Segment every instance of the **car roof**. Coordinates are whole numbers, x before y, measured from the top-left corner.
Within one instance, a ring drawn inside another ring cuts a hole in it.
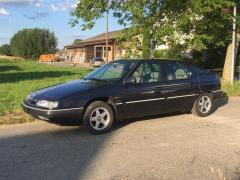
[[[165,62],[171,61],[171,62],[175,61],[179,61],[181,60],[171,59],[118,59],[120,60],[115,60],[111,62],[119,62],[123,61],[134,62],[142,62],[157,61],[167,61]]]

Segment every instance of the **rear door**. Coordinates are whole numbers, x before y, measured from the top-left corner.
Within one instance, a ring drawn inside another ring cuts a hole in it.
[[[185,67],[176,61],[162,61],[163,73],[163,79],[162,83],[158,87],[159,91],[162,93],[166,100],[166,109],[168,112],[179,111],[186,111],[190,110],[198,93],[198,83],[195,79],[188,75],[184,68]]]

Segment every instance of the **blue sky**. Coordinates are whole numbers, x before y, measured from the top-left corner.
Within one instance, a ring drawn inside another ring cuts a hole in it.
[[[0,44],[9,43],[10,38],[19,30],[26,28],[32,28],[36,27],[43,28],[47,28],[54,32],[58,39],[58,47],[61,48],[65,45],[72,43],[74,39],[78,38],[83,39],[100,33],[105,32],[105,19],[98,20],[95,26],[92,30],[88,31],[81,31],[80,26],[78,26],[71,28],[69,24],[68,24],[71,18],[69,12],[76,6],[77,0],[0,0]],[[109,31],[117,30],[122,28],[119,24],[118,26],[116,19],[110,15],[109,20]]]

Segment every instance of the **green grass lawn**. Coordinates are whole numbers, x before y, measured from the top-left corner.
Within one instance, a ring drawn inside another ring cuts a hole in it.
[[[21,103],[26,97],[29,93],[38,89],[70,80],[77,79],[81,78],[91,70],[85,68],[69,67],[65,67],[43,64],[38,63],[33,61],[13,60],[0,59],[0,124],[12,124],[26,122],[34,120],[29,116],[22,112]]]
[[[232,97],[236,96],[240,96],[240,81],[236,81],[238,82],[235,82],[233,86],[229,84],[223,83],[222,86],[222,90],[227,93],[228,96]]]

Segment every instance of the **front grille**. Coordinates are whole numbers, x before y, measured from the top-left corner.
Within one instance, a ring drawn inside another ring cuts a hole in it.
[[[31,96],[30,96],[26,99],[26,103],[30,105],[36,105],[36,104],[38,100],[35,98]]]

